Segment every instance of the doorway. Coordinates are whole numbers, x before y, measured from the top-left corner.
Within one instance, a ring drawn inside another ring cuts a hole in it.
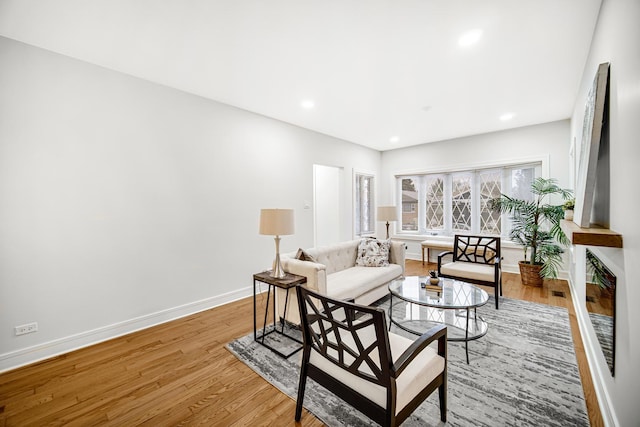
[[[330,245],[341,241],[340,222],[342,208],[341,199],[341,194],[342,168],[322,165],[314,165],[313,171],[314,201],[314,247]]]

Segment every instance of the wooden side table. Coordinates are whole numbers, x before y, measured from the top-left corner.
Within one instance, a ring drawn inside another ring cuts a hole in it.
[[[265,342],[265,337],[270,334],[275,333],[279,334],[298,343],[303,344],[299,339],[285,333],[284,328],[286,321],[286,316],[288,305],[289,293],[293,288],[295,298],[295,287],[302,284],[306,283],[306,277],[287,273],[285,277],[281,279],[270,277],[270,271],[265,271],[253,275],[253,303],[254,325],[254,340],[282,357],[287,358],[302,349],[302,345],[287,354],[283,353],[269,344]],[[262,332],[258,337],[257,320],[256,287],[257,281],[268,285],[267,299],[265,309]],[[278,329],[276,319],[276,287],[286,291],[285,303],[283,315],[282,329]],[[267,332],[267,320],[272,287],[273,289],[273,298],[272,302],[273,310],[273,323]]]

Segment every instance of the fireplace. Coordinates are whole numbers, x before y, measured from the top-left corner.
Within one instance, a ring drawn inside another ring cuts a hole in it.
[[[606,265],[590,250],[586,248],[586,307],[599,343],[612,376],[614,376],[615,360],[615,325],[616,277]]]

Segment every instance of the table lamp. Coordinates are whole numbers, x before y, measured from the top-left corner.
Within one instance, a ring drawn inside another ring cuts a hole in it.
[[[389,239],[389,221],[397,221],[397,210],[396,206],[379,206],[377,209],[377,221],[386,221],[386,238]]]
[[[279,249],[280,235],[289,235],[294,234],[294,209],[261,209],[260,218],[260,225],[259,234],[264,235],[271,235],[275,236],[276,255],[273,265],[272,271],[270,277],[283,279],[286,275],[281,265]]]

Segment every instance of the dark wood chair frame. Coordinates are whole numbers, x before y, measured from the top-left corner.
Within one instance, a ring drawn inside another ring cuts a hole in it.
[[[501,242],[500,237],[479,236],[467,235],[455,235],[453,251],[447,251],[439,254],[437,264],[438,276],[443,277],[457,279],[467,282],[481,285],[494,287],[495,308],[499,309],[499,296],[502,296],[501,251]],[[454,262],[466,262],[493,265],[494,269],[494,277],[493,281],[487,281],[454,276],[440,273],[443,259],[448,256],[452,256]]]
[[[397,426],[403,421],[435,390],[439,390],[440,416],[442,421],[446,423],[447,391],[447,330],[445,325],[437,325],[418,338],[394,363],[392,358],[384,310],[332,299],[314,292],[303,286],[299,286],[297,290],[303,334],[303,352],[295,416],[296,421],[300,421],[307,377],[311,378],[382,426]],[[446,360],[444,370],[405,407],[397,415],[395,404],[396,380],[405,369],[424,348],[437,339],[438,354]],[[386,409],[377,404],[309,362],[312,350],[343,369],[360,378],[387,389],[387,400]],[[372,325],[375,329],[377,340],[365,348],[358,335],[358,330]],[[356,344],[356,348],[345,343],[343,337],[349,336]],[[363,372],[359,368],[366,365],[374,375]],[[372,354],[378,354],[379,364],[372,358]],[[348,364],[345,360],[345,356],[354,361]]]

